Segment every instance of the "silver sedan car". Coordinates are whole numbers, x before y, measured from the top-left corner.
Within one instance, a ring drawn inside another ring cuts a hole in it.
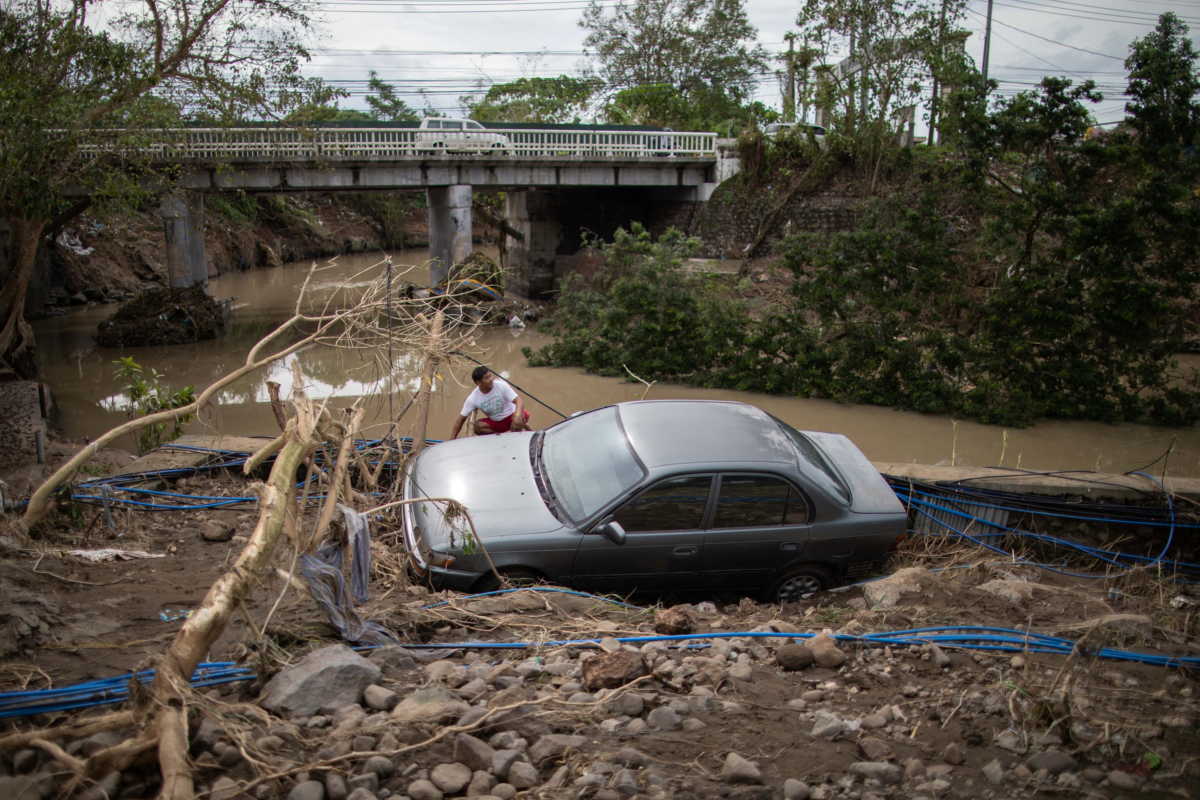
[[[425,449],[411,465],[404,480],[406,498],[450,498],[465,506],[474,524],[474,535],[460,514],[446,513],[447,503],[428,501],[403,506],[406,541],[416,568],[436,586],[471,592],[497,588],[500,575],[517,582],[542,579],[596,592],[753,591],[773,602],[793,601],[848,578],[877,570],[906,533],[906,512],[880,474],[850,440],[839,434],[798,431],[752,405],[733,402],[667,400],[620,403],[580,414],[544,430],[457,439]]]

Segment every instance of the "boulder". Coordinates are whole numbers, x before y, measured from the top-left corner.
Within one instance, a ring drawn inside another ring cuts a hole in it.
[[[392,719],[401,722],[443,722],[455,720],[468,711],[470,705],[446,688],[439,686],[415,690],[402,700],[392,711]]]
[[[581,663],[582,682],[585,688],[592,693],[603,688],[617,688],[646,674],[645,663],[640,653],[619,650],[615,652],[598,654]]]
[[[344,645],[334,645],[311,652],[296,664],[275,675],[265,686],[259,701],[263,707],[275,714],[297,716],[312,716],[322,707],[338,706],[359,702],[366,687],[380,679],[380,668]]]

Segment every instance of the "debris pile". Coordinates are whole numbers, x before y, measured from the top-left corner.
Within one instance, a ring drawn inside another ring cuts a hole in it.
[[[194,286],[187,288],[164,288],[148,290],[122,305],[109,320],[100,323],[97,330],[97,341],[102,347],[113,347],[183,344],[215,338],[223,332],[227,313],[225,305],[207,294],[202,286]]]

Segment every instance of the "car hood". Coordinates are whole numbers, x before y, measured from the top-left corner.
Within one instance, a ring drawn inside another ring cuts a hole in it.
[[[905,513],[904,508],[882,475],[851,440],[840,434],[805,431],[806,435],[824,451],[838,473],[848,485],[851,497],[850,507],[853,512],[865,514],[876,514]]]
[[[504,434],[473,437],[441,443],[424,450],[417,460],[408,490],[411,497],[451,498],[466,506],[477,533],[484,540],[513,535],[545,532],[560,528],[561,524],[546,507],[537,488],[530,462],[529,449],[533,434],[526,432],[512,432]],[[413,517],[430,549],[442,549],[450,545],[451,530],[442,513],[446,504],[417,502]],[[470,529],[463,521],[453,526],[461,531]],[[461,533],[455,533],[455,542],[461,544]]]

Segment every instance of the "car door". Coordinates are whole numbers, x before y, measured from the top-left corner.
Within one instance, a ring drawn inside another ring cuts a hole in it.
[[[719,476],[711,524],[704,537],[702,575],[707,585],[723,588],[756,589],[766,585],[780,569],[804,556],[810,540],[812,505],[808,497],[782,476],[766,473],[727,473]]]
[[[710,474],[694,474],[673,477],[658,481],[623,503],[603,519],[615,519],[626,531],[625,543],[619,545],[597,533],[584,534],[576,556],[573,583],[596,591],[613,592],[674,590],[697,587],[701,580],[699,575],[703,556],[703,526],[707,516],[714,477]]]

